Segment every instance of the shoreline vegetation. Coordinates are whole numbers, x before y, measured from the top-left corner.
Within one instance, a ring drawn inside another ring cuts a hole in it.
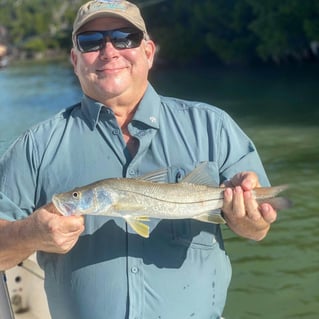
[[[252,0],[238,0],[234,1],[216,0],[203,0],[199,1],[191,0],[133,0],[142,10],[151,37],[159,44],[158,49],[157,63],[165,66],[206,65],[229,65],[272,64],[277,65],[286,64],[319,63],[319,0],[296,1],[284,0],[280,1],[272,0],[264,2]],[[54,59],[60,56],[67,55],[72,44],[70,37],[76,9],[87,0],[73,0],[69,1],[59,0],[0,0],[0,65],[4,66],[15,60],[31,60]]]
[[[159,52],[155,58],[153,68],[161,67],[162,68],[183,68],[187,65],[189,67],[202,67],[206,66],[210,67],[214,66],[221,67],[239,67],[260,66],[258,67],[266,66],[277,67],[291,65],[291,66],[296,65],[298,66],[303,65],[310,65],[312,64],[319,65],[319,55],[308,55],[302,58],[295,59],[291,58],[280,61],[270,61],[256,60],[248,62],[234,63],[225,63],[221,61],[216,61],[213,56],[205,56],[205,58],[186,61],[177,61],[161,56]],[[31,62],[68,61],[71,48],[67,49],[58,48],[56,49],[50,49],[39,51],[22,51],[16,48],[10,49],[5,46],[0,44],[0,64],[0,69],[7,67],[12,64]],[[3,55],[2,52],[6,52]],[[2,51],[3,46],[4,50]]]

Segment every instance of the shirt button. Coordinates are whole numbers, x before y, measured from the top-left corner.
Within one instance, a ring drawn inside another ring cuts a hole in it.
[[[136,174],[135,170],[133,169],[129,169],[128,173],[129,173],[130,176],[135,176]]]
[[[146,135],[148,133],[145,131],[140,131],[137,135],[138,137],[142,137]]]
[[[139,271],[137,267],[133,266],[131,269],[131,271],[134,275],[135,274]]]
[[[112,132],[113,135],[119,135],[120,131],[119,129],[114,129]]]

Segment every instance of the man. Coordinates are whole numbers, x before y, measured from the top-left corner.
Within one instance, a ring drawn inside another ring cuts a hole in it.
[[[84,94],[82,102],[65,110],[28,131],[5,153],[0,162],[0,265],[0,269],[8,269],[37,251],[39,264],[45,269],[45,285],[52,319],[149,318],[175,319],[196,318],[221,318],[231,274],[231,267],[225,251],[219,225],[185,220],[150,221],[151,233],[148,240],[139,236],[121,219],[98,216],[61,216],[51,202],[52,195],[105,178],[116,177],[132,178],[164,167],[168,168],[167,182],[177,182],[202,162],[208,162],[212,177],[218,183],[233,187],[225,189],[223,213],[229,227],[240,236],[260,240],[266,235],[272,222],[276,220],[276,211],[268,204],[258,205],[251,195],[251,189],[260,185],[269,185],[268,181],[254,145],[226,113],[210,105],[159,96],[148,81],[148,73],[153,63],[155,45],[149,38],[144,22],[136,6],[126,1],[90,1],[81,7],[74,23],[71,59]]]

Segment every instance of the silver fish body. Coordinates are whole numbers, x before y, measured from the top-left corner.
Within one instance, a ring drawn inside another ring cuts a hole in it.
[[[220,223],[225,223],[220,211],[223,204],[223,196],[224,188],[200,184],[191,183],[195,176],[197,181],[199,180],[197,174],[203,173],[202,168],[196,169],[180,183],[160,183],[151,181],[147,179],[141,179],[113,178],[102,180],[86,186],[75,189],[69,192],[54,195],[52,199],[53,203],[62,214],[67,216],[73,214],[106,215],[112,217],[123,217],[131,227],[140,235],[144,237],[149,237],[149,228],[144,222],[150,218],[165,219],[182,219],[191,218],[205,222]],[[286,186],[276,186],[278,187],[256,188],[253,192],[255,198],[260,201],[272,201],[276,200],[280,209],[290,207],[287,199],[276,197],[275,196],[286,188]]]

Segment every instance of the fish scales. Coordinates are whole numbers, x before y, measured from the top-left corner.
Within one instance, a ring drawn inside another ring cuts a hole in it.
[[[165,184],[139,180],[129,179],[129,183],[124,179],[110,179],[101,184],[106,187],[115,191],[125,191],[133,193],[137,193],[148,197],[167,202],[182,203],[195,203],[204,201],[208,201],[220,199],[223,199],[223,189],[218,187],[211,187],[204,185],[200,185],[185,183],[174,184],[166,183]]]
[[[187,201],[167,200],[160,198],[150,196],[134,191],[126,191],[124,192],[118,191],[118,197],[113,203],[113,212],[116,213],[116,211],[124,213],[128,212],[133,216],[143,215],[155,218],[168,219],[175,219],[192,218],[201,213],[218,209],[222,206],[223,200],[221,199],[214,199],[202,201]]]
[[[165,185],[149,182],[129,180],[129,184],[123,183],[123,181],[116,179],[111,179],[101,183],[96,184],[91,188],[95,190],[95,194],[103,194],[106,196],[96,196],[94,203],[95,206],[94,211],[100,211],[102,213],[106,211],[114,216],[120,216],[126,213],[135,216],[142,215],[157,218],[169,218],[174,219],[191,218],[205,211],[211,211],[221,207],[222,203],[222,196],[220,196],[221,191],[218,189],[218,196],[207,196],[207,191],[208,187],[193,187],[194,185],[189,184],[181,185],[177,185],[179,192],[170,186],[168,191],[165,189]],[[194,188],[198,191],[194,197]],[[184,196],[189,196],[186,200]]]

